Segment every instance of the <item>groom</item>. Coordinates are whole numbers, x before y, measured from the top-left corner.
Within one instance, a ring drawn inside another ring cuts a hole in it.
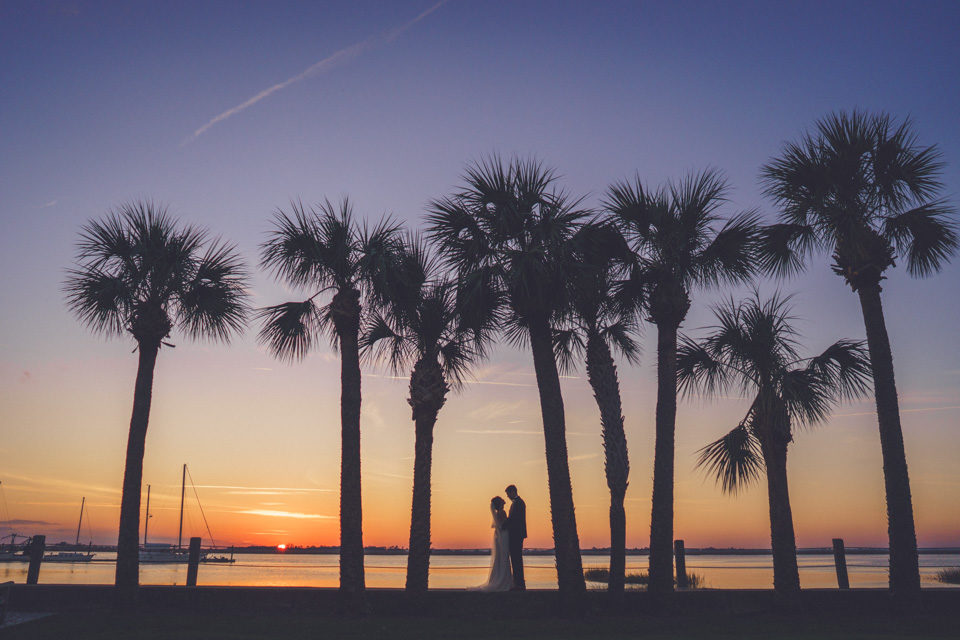
[[[522,550],[523,546],[523,541],[527,536],[525,510],[525,503],[519,496],[516,486],[511,484],[504,490],[512,504],[511,504],[505,528],[509,531],[509,545],[510,557],[513,575],[513,586],[511,590],[525,590]]]

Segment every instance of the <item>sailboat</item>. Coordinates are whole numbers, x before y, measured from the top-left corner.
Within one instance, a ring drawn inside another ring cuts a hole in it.
[[[88,544],[88,552],[77,551],[53,553],[48,555],[44,554],[43,562],[90,562],[96,554],[89,552],[92,545],[92,539]],[[85,502],[85,497],[82,497],[80,515],[76,537],[75,546],[79,546],[79,540],[83,518]]]
[[[30,540],[29,536],[25,536],[12,532],[0,539],[0,562],[26,561],[29,559],[26,554],[27,544]],[[2,482],[0,482],[0,503],[3,507],[3,513],[7,513],[7,518],[9,521],[9,514],[6,505],[6,500]],[[9,543],[5,544],[3,541],[9,539]],[[20,543],[16,540],[20,538]]]
[[[188,472],[186,463],[182,469],[182,476],[180,510],[178,534],[178,541],[176,546],[160,543],[149,543],[147,535],[151,515],[149,511],[151,486],[148,485],[146,516],[144,531],[144,544],[140,551],[139,557],[140,563],[186,563],[188,559],[188,551],[182,548],[183,519],[184,513],[185,487]],[[229,558],[222,556],[208,556],[207,552],[201,551],[200,562],[234,563],[232,552]],[[212,543],[213,537],[201,506],[200,511]],[[191,485],[193,486],[192,476]]]

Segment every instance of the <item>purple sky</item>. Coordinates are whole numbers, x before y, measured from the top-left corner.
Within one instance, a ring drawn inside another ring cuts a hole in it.
[[[913,117],[921,142],[940,144],[946,163],[946,194],[957,203],[960,160],[960,5],[952,2],[897,3],[487,2],[422,2],[262,3],[152,3],[6,2],[0,5],[0,403],[4,422],[0,453],[0,474],[14,517],[67,523],[83,488],[118,488],[135,364],[128,343],[94,338],[66,312],[60,288],[80,225],[128,198],[149,197],[168,203],[175,214],[229,238],[253,263],[272,211],[296,197],[309,201],[349,194],[363,214],[390,212],[415,227],[426,202],[455,186],[466,162],[490,152],[534,154],[560,171],[568,188],[594,204],[609,182],[638,173],[651,184],[708,166],[723,168],[733,185],[731,211],[752,207],[773,214],[757,190],[758,167],[829,110],[859,107]],[[316,421],[336,406],[335,361],[327,350],[293,368],[269,359],[249,332],[230,347],[187,344],[162,355],[144,481],[173,483],[183,460],[211,484],[278,487],[324,488],[336,486],[337,434]],[[956,335],[960,268],[955,263],[934,279],[914,282],[898,271],[884,287],[922,541],[960,544],[960,522],[944,520],[943,510],[959,498],[960,356]],[[526,387],[476,385],[446,406],[438,430],[439,523],[450,525],[436,539],[467,543],[471,526],[455,522],[464,508],[484,520],[486,495],[521,476],[546,514],[541,441],[534,435],[491,432],[537,430],[536,396]],[[826,505],[864,520],[863,542],[884,542],[878,443],[868,403],[841,408],[836,423],[799,437],[790,461],[800,543],[815,544],[824,533],[802,518],[816,516],[829,486],[846,485],[851,493]],[[402,381],[365,380],[365,490],[370,501],[372,542],[403,542],[413,445]],[[749,522],[741,538],[733,525],[716,534],[716,542],[765,540],[763,491],[731,501],[692,471],[693,450],[727,429],[743,407],[695,400],[681,406],[678,458],[678,527],[708,512]],[[647,544],[653,406],[653,330],[646,331],[643,364],[622,370],[633,468],[629,544]],[[572,441],[578,515],[586,542],[603,544],[604,488],[594,405],[584,381],[571,379],[567,401]],[[809,348],[864,334],[855,297],[823,265],[781,287],[795,293]],[[530,373],[529,355],[503,349],[480,374],[489,382],[510,382]],[[322,516],[335,513],[335,494],[320,505],[293,499],[258,509]],[[456,479],[464,456],[489,456],[496,462],[474,467],[489,486],[461,488]],[[251,507],[219,497],[231,531],[277,531],[236,518]],[[258,273],[253,291],[257,305],[280,302],[292,294]],[[697,299],[686,326],[692,331],[709,322],[709,295]],[[99,525],[108,539],[116,518],[109,493],[103,493]],[[546,516],[534,530],[548,543]],[[54,489],[52,482],[76,483],[76,490]],[[698,543],[714,541],[701,523]]]

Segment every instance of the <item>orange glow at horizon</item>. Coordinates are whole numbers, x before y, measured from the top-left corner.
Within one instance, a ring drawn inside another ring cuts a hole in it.
[[[202,519],[205,515],[218,545],[338,546],[339,542],[339,364],[334,353],[317,353],[298,366],[277,365],[255,346],[185,345],[164,353],[158,364],[144,468],[144,486],[152,483],[150,541],[177,542],[181,463],[187,461],[203,508],[202,515],[188,485],[183,535],[209,537]],[[47,533],[49,542],[75,539],[80,497],[87,497],[82,539],[90,526],[95,543],[115,544],[134,361],[123,343],[96,344],[103,356],[84,355],[36,369],[29,383],[0,393],[9,425],[30,425],[30,429],[8,429],[0,449],[1,478],[13,531],[24,534]],[[552,547],[543,439],[536,388],[526,353],[509,352],[476,370],[478,382],[449,397],[435,428],[432,482],[432,544],[434,548],[482,548],[490,545],[489,499],[515,483],[528,506],[529,547]],[[870,401],[840,407],[826,426],[797,432],[787,465],[798,545],[823,548],[840,536],[851,546],[885,546],[886,521],[879,442]],[[735,497],[724,495],[694,467],[696,451],[739,420],[745,402],[733,399],[711,402],[680,398],[677,424],[675,533],[691,547],[769,547],[769,525],[764,482]],[[364,544],[371,546],[408,546],[414,448],[405,383],[368,370],[364,373],[362,423]],[[960,479],[953,461],[960,458],[960,441],[952,431],[960,393],[911,393],[908,388],[900,397],[920,546],[960,546],[960,528],[954,506],[960,502]],[[596,403],[582,374],[563,378],[570,467],[580,542],[584,548],[609,546],[608,494]],[[648,546],[653,442],[654,364],[639,367],[620,367],[631,471],[627,503],[627,547]],[[59,402],[46,401],[56,391]]]

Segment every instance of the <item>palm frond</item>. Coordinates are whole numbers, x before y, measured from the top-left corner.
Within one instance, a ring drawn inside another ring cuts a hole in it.
[[[452,389],[457,390],[462,388],[465,378],[471,366],[483,355],[475,350],[469,336],[458,334],[451,339],[443,343],[440,348],[441,361],[446,379]]]
[[[716,358],[703,346],[686,335],[681,335],[677,350],[677,370],[678,388],[682,393],[687,394],[698,392],[710,395],[720,393],[726,388],[730,381],[733,373],[722,361]]]
[[[304,358],[321,332],[324,324],[321,312],[310,298],[302,302],[289,302],[260,309],[256,314],[258,319],[262,321],[262,327],[259,333],[259,341],[267,346],[273,355],[281,359],[292,361]]]
[[[383,304],[388,300],[394,280],[392,276],[398,275],[399,260],[403,252],[403,241],[399,224],[387,215],[374,225],[363,224],[357,234],[358,256],[356,268],[359,282],[365,285],[369,296],[374,303]],[[427,256],[416,254],[414,249],[408,248],[408,254],[421,259]],[[418,265],[425,269],[427,265]]]
[[[883,222],[882,234],[890,241],[894,243],[900,255],[906,256],[908,272],[912,275],[922,277],[928,276],[940,270],[956,252],[960,243],[957,231],[957,224],[952,218],[955,211],[944,199],[933,202],[926,203],[904,212],[886,217]]]
[[[182,329],[194,338],[207,337],[226,342],[232,333],[242,331],[249,313],[247,286],[249,278],[245,267],[234,246],[219,242],[213,242],[196,265],[195,273],[178,293],[178,320]]]
[[[393,373],[398,374],[405,370],[414,356],[411,351],[408,338],[396,330],[386,318],[381,313],[372,313],[368,318],[360,338],[359,345],[362,353],[366,359],[383,361]]]
[[[757,269],[757,237],[760,226],[759,215],[755,212],[746,212],[735,216],[726,221],[710,242],[694,257],[695,273],[698,283],[713,286],[721,283],[738,284],[750,281]]]
[[[639,363],[641,352],[640,344],[634,337],[639,331],[639,325],[633,318],[622,318],[615,322],[606,324],[600,332],[601,337],[609,344],[611,348],[620,354],[631,364]]]
[[[553,346],[554,356],[561,374],[566,374],[571,372],[577,368],[577,359],[584,353],[585,345],[584,341],[578,331],[573,328],[553,330]]]
[[[714,219],[716,210],[727,201],[729,186],[722,172],[716,169],[708,169],[686,175],[678,183],[670,182],[667,188],[678,220],[685,230],[688,237],[696,237],[702,235]]]
[[[759,442],[745,421],[722,437],[699,450],[698,455],[697,467],[703,469],[720,484],[723,492],[735,495],[760,478],[763,473],[762,455]]]
[[[859,399],[869,393],[872,380],[872,370],[870,364],[869,354],[864,341],[844,340],[836,341],[820,354],[810,359],[807,365],[807,369],[819,376],[826,388],[832,390],[834,398],[849,400]]]
[[[76,269],[68,271],[68,278],[64,286],[68,306],[80,320],[94,331],[108,335],[119,335],[123,333],[127,324],[134,300],[128,283],[122,277],[102,272],[94,266],[84,269]]]
[[[261,246],[261,265],[274,272],[275,276],[286,280],[295,286],[312,286],[319,282],[326,286],[329,282],[325,274],[328,248],[322,236],[316,211],[305,208],[301,201],[291,202],[291,214],[278,210],[274,213],[273,230],[269,233],[268,238]]]
[[[829,386],[819,372],[808,368],[800,368],[783,372],[780,379],[779,393],[791,418],[803,425],[812,425],[824,421],[829,415],[830,410],[834,404],[835,390]]]
[[[761,271],[771,274],[781,279],[804,271],[806,258],[818,248],[818,241],[813,227],[802,224],[781,223],[760,227],[757,238],[759,267]]]

